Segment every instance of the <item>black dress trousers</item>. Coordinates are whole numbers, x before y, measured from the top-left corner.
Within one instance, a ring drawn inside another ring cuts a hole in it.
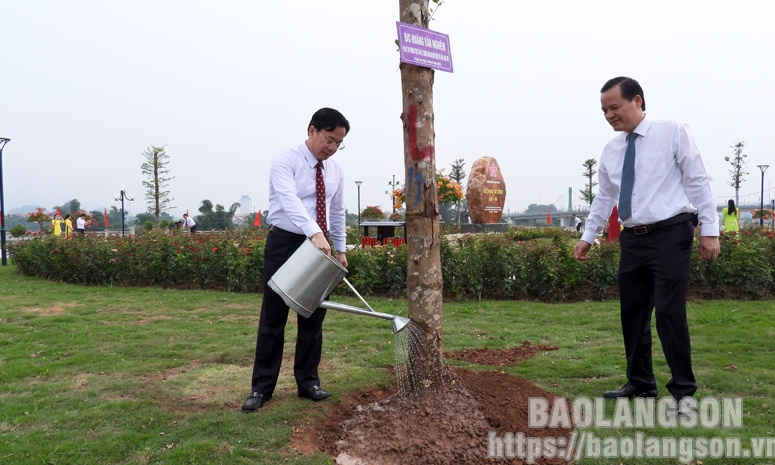
[[[694,226],[688,221],[639,236],[626,228],[619,236],[621,251],[618,279],[621,303],[621,320],[627,364],[627,380],[635,386],[644,389],[656,389],[656,381],[653,373],[651,321],[652,309],[656,309],[656,328],[672,378],[667,384],[668,391],[675,397],[693,396],[697,388],[691,365],[691,346],[686,314],[686,292],[688,284],[694,233]]]
[[[275,388],[282,362],[285,328],[290,310],[281,297],[268,286],[268,282],[274,274],[302,244],[305,239],[300,240],[284,238],[270,232],[267,238],[265,249],[263,276],[264,294],[260,314],[252,379],[252,391],[271,396]],[[318,370],[322,349],[322,325],[327,310],[318,307],[308,319],[297,315],[297,336],[295,350],[294,373],[298,389],[305,390],[320,384]]]

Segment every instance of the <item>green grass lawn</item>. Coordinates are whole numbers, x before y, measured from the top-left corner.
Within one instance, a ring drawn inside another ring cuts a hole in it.
[[[140,288],[81,287],[21,276],[10,266],[0,268],[0,463],[41,464],[168,464],[263,463],[330,464],[334,461],[325,455],[299,455],[288,444],[294,427],[324,415],[327,403],[314,404],[298,398],[291,371],[296,317],[292,313],[286,339],[285,362],[274,398],[258,413],[244,416],[238,410],[248,393],[261,295]],[[488,301],[444,304],[444,349],[450,351],[480,347],[503,348],[529,342],[561,347],[504,369],[508,372],[567,398],[600,396],[601,391],[623,385],[625,364],[619,326],[618,301],[559,304]],[[661,430],[648,432],[662,435],[774,437],[773,410],[775,403],[775,302],[705,301],[689,303],[695,372],[700,386],[697,397],[744,397],[744,427],[736,430]],[[395,363],[390,321],[330,311],[324,325],[325,336],[321,378],[336,402],[343,394],[395,383],[389,368]],[[405,301],[372,298],[368,301],[379,312],[407,314]],[[655,338],[655,367],[661,395],[669,374]],[[745,460],[707,458],[702,463],[775,463],[775,459]],[[600,435],[633,435],[633,430],[595,430]],[[632,460],[625,463],[679,463],[675,460]],[[580,463],[616,463],[620,462],[589,459]],[[334,299],[358,306],[356,299]],[[456,360],[451,365],[471,366]]]

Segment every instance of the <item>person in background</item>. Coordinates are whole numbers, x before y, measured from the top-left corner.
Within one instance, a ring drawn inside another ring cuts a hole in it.
[[[80,235],[84,235],[85,233],[85,227],[86,223],[85,219],[86,215],[82,212],[76,220],[76,230]]]
[[[723,228],[724,232],[735,232],[739,231],[739,226],[740,212],[738,208],[737,209],[733,199],[728,200],[728,206],[722,209],[722,214]]]
[[[185,213],[183,216],[184,220],[183,221],[183,227],[189,230],[191,234],[195,234],[197,230],[197,226],[194,220],[187,214],[189,213]]]
[[[62,233],[62,229],[61,229],[63,221],[63,219],[60,214],[56,214],[52,222],[53,234],[56,236],[60,236]]]
[[[577,232],[581,232],[580,231],[582,224],[582,220],[579,218],[574,214],[573,216],[573,220],[575,225],[575,228]]]
[[[331,157],[339,150],[344,149],[344,139],[350,129],[350,124],[339,111],[324,107],[314,113],[307,127],[307,139],[296,147],[284,151],[272,161],[269,174],[269,211],[267,222],[270,226],[264,250],[263,286],[264,292],[259,321],[251,383],[251,394],[242,406],[242,412],[250,413],[262,407],[272,396],[277,383],[283,356],[284,336],[289,310],[283,299],[268,286],[268,281],[305,241],[309,241],[328,256],[333,256],[343,267],[347,267],[346,247],[343,168]],[[322,325],[327,310],[318,307],[308,319],[297,314],[297,331],[293,370],[299,397],[319,401],[329,398],[331,394],[321,388],[318,367],[321,359],[323,338]],[[329,242],[329,234],[334,245],[333,251]]]
[[[620,313],[626,359],[626,383],[623,387],[602,393],[607,398],[657,397],[657,386],[653,371],[651,322],[652,312],[656,307],[656,328],[671,375],[667,388],[676,401],[678,416],[690,405],[697,386],[692,368],[690,336],[686,316],[686,291],[688,284],[695,225],[700,222],[699,256],[714,261],[719,255],[719,221],[715,203],[715,191],[688,126],[673,121],[654,119],[646,115],[644,91],[635,79],[619,76],[607,81],[601,90],[601,106],[605,119],[619,134],[606,145],[601,156],[598,174],[599,190],[591,206],[584,233],[574,249],[574,258],[585,261],[597,233],[603,226],[613,206],[617,204],[619,220],[624,227],[620,235],[620,261],[617,275],[620,297]]]
[[[178,221],[169,225],[169,235],[172,236],[174,235],[174,231],[175,229],[179,229],[182,227],[183,223],[183,221]]]
[[[72,234],[73,230],[72,222],[70,218],[72,216],[68,213],[64,218],[65,232],[65,236],[69,238]]]

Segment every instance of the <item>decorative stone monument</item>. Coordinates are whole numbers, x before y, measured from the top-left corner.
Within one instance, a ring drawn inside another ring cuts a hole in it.
[[[463,224],[462,232],[497,231],[509,229],[507,224],[499,224],[502,217],[506,194],[505,182],[497,162],[494,157],[483,157],[476,160],[471,169],[467,183],[466,199],[468,203],[469,212],[471,224]]]

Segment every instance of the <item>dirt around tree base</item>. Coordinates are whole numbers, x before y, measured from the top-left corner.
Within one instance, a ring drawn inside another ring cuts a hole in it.
[[[551,403],[554,395],[523,379],[497,371],[482,371],[453,367],[450,371],[450,382],[447,388],[421,401],[411,400],[396,392],[378,388],[362,393],[354,393],[344,396],[339,404],[331,404],[325,418],[320,422],[297,429],[292,440],[292,446],[302,452],[323,451],[336,458],[336,462],[342,465],[457,464],[528,463],[522,459],[488,458],[488,432],[494,431],[501,439],[507,433],[523,433],[528,437],[568,437],[571,431],[567,429],[528,428],[528,397],[544,397]],[[486,354],[493,364],[498,362],[496,354],[501,353],[505,365],[514,363],[514,351],[493,351],[488,349]],[[536,464],[555,464],[568,463],[559,458],[549,459],[538,458]],[[522,350],[525,359],[536,353]]]
[[[524,341],[522,345],[504,349],[477,348],[475,349],[464,349],[458,352],[444,352],[445,358],[458,360],[476,364],[498,367],[502,367],[514,364],[519,361],[531,358],[541,351],[547,351],[558,350],[559,346],[552,346],[542,345],[534,346],[528,341]]]

